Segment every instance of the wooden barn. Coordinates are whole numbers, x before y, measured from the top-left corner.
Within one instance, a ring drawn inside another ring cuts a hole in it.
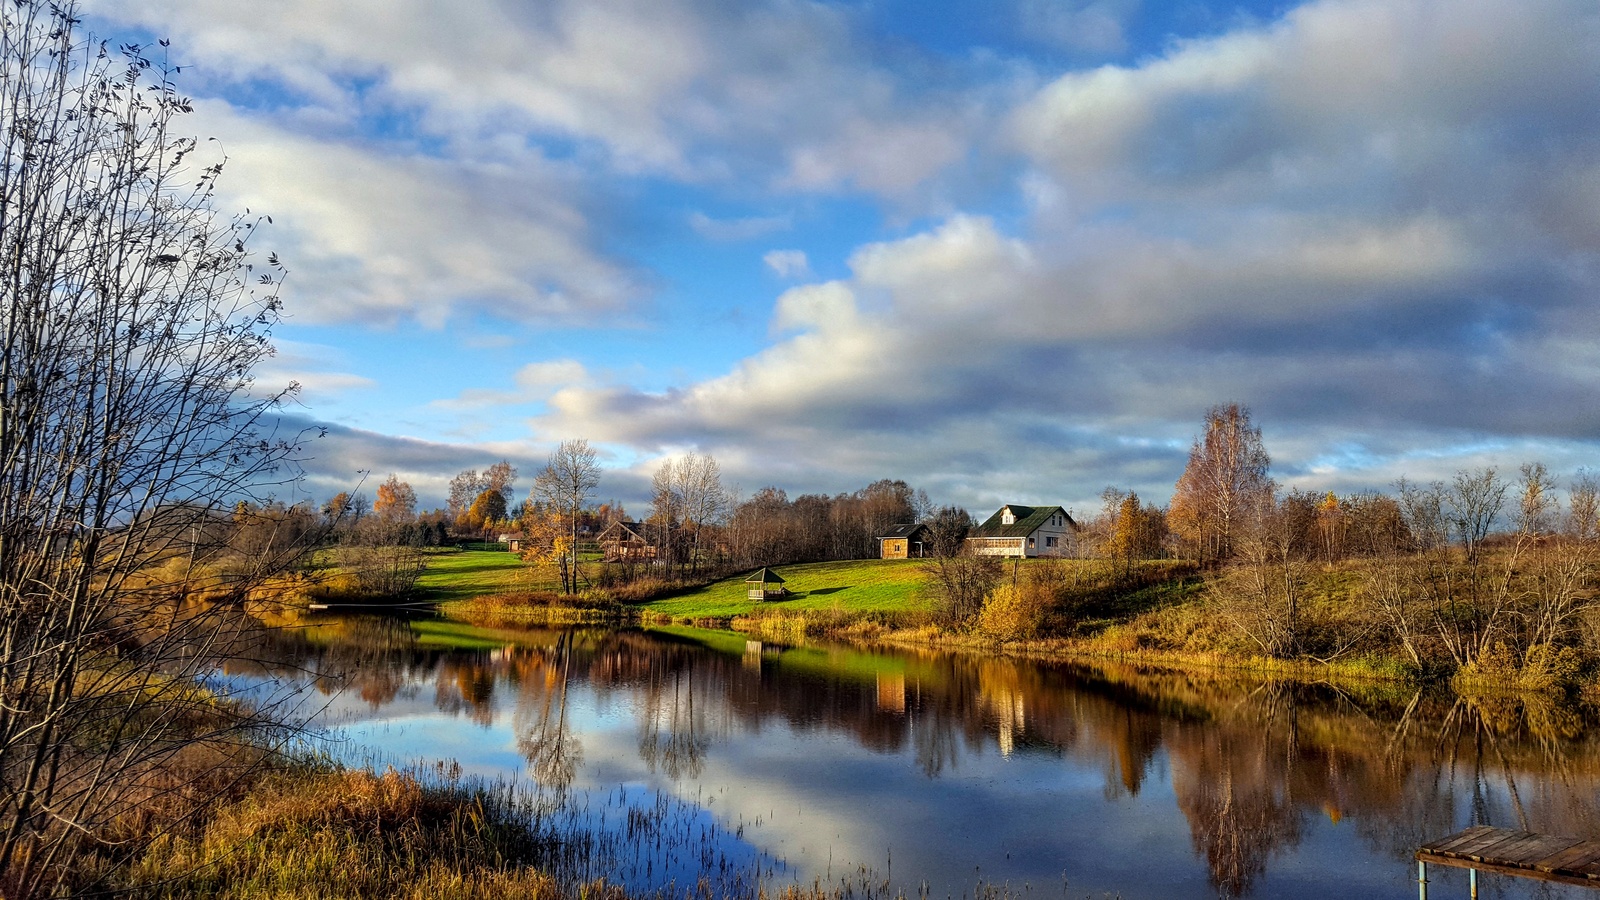
[[[932,547],[931,536],[927,527],[922,524],[902,524],[894,526],[880,537],[880,559],[891,559],[923,558],[931,554]]]

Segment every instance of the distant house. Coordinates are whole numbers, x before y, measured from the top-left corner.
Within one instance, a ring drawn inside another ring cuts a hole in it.
[[[880,559],[893,559],[920,558],[927,556],[931,548],[931,538],[927,526],[920,524],[900,524],[892,527],[885,534],[880,536]]]
[[[604,561],[611,562],[654,561],[657,557],[657,546],[648,533],[654,530],[639,522],[615,521],[600,532],[597,539]]]
[[[498,543],[506,544],[509,551],[513,553],[520,553],[526,540],[525,536],[520,532],[512,532],[508,533],[502,533],[497,536]]]
[[[1065,551],[1068,538],[1077,525],[1061,506],[1037,507],[1008,504],[989,517],[982,525],[971,530],[966,539],[966,546],[976,555],[1015,557],[1033,557],[1059,554]]]

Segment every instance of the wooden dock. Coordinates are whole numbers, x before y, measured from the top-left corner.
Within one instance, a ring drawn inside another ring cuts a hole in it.
[[[1429,863],[1471,869],[1471,897],[1477,897],[1476,872],[1484,871],[1600,889],[1600,841],[1481,826],[1475,826],[1423,845],[1414,855],[1418,863],[1419,899],[1427,900],[1426,868]]]

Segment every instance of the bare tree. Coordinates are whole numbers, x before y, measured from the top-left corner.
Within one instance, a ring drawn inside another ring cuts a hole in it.
[[[189,689],[206,658],[195,642],[219,637],[222,618],[178,610],[185,596],[239,597],[251,582],[207,566],[229,526],[228,510],[294,473],[286,465],[300,436],[276,434],[269,412],[285,393],[252,385],[252,368],[271,351],[267,332],[278,317],[281,266],[257,267],[250,249],[255,219],[218,217],[212,193],[225,161],[218,152],[176,132],[177,119],[192,107],[172,83],[173,70],[129,44],[118,58],[81,33],[73,4],[15,0],[0,13],[0,410],[0,783],[0,892],[16,898],[51,893],[74,874],[73,854],[94,842],[116,815],[159,794],[164,771],[199,737],[185,730],[229,713]],[[281,555],[295,548],[269,540]],[[252,578],[271,567],[245,567]]]
[[[697,571],[702,551],[700,544],[703,531],[707,526],[723,522],[729,514],[731,498],[721,481],[720,467],[712,456],[691,452],[677,459],[665,461],[652,478],[652,502],[654,514],[665,540],[671,545],[675,528],[685,535],[687,562],[691,572]]]
[[[1278,501],[1269,495],[1259,498],[1234,522],[1237,526],[1235,563],[1218,583],[1212,597],[1219,612],[1270,656],[1294,657],[1304,650],[1305,613],[1303,604],[1316,518],[1316,497],[1296,491]]]
[[[974,555],[966,548],[965,539],[972,525],[972,519],[965,511],[953,506],[940,508],[928,523],[936,588],[940,595],[945,616],[955,623],[966,623],[975,618],[982,609],[985,598],[995,587],[1001,576],[1002,566],[998,557]]]
[[[1600,477],[1587,470],[1580,470],[1571,482],[1568,493],[1567,533],[1570,537],[1583,541],[1592,541],[1600,537]]]
[[[475,499],[480,495],[485,486],[485,481],[476,469],[466,469],[458,473],[449,484],[448,510],[453,521],[462,519],[467,513]]]
[[[567,551],[570,555],[570,567],[563,576],[563,590],[569,594],[576,593],[580,575],[578,565],[578,538],[579,514],[591,491],[598,486],[600,473],[596,451],[589,446],[587,439],[565,440],[551,453],[546,466],[536,478],[533,490],[535,497],[566,516],[571,543]]]

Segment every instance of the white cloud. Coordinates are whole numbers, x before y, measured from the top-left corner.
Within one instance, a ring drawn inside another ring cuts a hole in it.
[[[790,279],[805,277],[811,273],[808,258],[805,252],[800,250],[775,250],[770,251],[763,255],[763,261],[779,278]]]
[[[597,379],[572,361],[538,362],[504,390],[462,394],[455,402],[545,402],[538,433],[589,436],[647,455],[689,445],[711,450],[746,485],[795,478],[798,488],[847,489],[879,475],[915,476],[975,504],[1026,496],[1090,496],[1109,480],[1165,496],[1201,410],[1224,398],[1253,404],[1285,467],[1315,481],[1330,447],[1353,444],[1351,470],[1388,478],[1423,446],[1449,462],[1546,445],[1568,460],[1600,434],[1592,400],[1600,381],[1583,348],[1600,344],[1591,309],[1600,278],[1596,175],[1600,170],[1600,13],[1589,0],[1318,0],[1212,38],[1181,41],[1135,64],[1064,73],[1015,105],[1000,136],[988,139],[993,104],[1027,77],[948,87],[939,77],[973,70],[920,60],[914,72],[873,58],[853,10],[831,5],[589,2],[436,4],[280,0],[267,16],[221,0],[104,3],[102,15],[171,25],[180,50],[239,80],[291,83],[304,95],[277,127],[240,112],[225,121],[243,202],[284,216],[292,284],[316,285],[293,300],[308,318],[436,322],[470,309],[556,322],[624,308],[639,292],[634,275],[597,248],[607,178],[646,173],[628,185],[724,185],[760,210],[795,194],[871,193],[912,209],[905,232],[858,247],[847,279],[792,287],[773,301],[768,345],[711,377],[652,392]],[[810,222],[825,200],[802,198],[791,215],[723,218],[688,212],[687,226],[708,241],[748,241]],[[1094,1],[1055,7],[1101,53],[1115,49],[1130,6]],[[948,172],[1020,186],[1024,219],[1006,216],[1014,198],[971,197],[970,212],[940,195]],[[765,262],[782,277],[804,277],[811,260],[774,251]],[[557,137],[559,162],[530,149]]]
[[[706,239],[717,242],[738,242],[752,239],[792,228],[792,220],[789,216],[750,217],[731,219],[715,219],[698,210],[689,215],[687,221],[692,230]]]
[[[755,177],[809,190],[851,186],[902,195],[955,159],[972,118],[948,115],[950,97],[927,98],[928,87],[903,80],[871,59],[850,12],[825,5],[779,3],[730,6],[705,0],[559,0],[531,5],[494,0],[441,4],[427,0],[285,0],[249,7],[225,0],[89,0],[88,10],[115,23],[139,25],[173,37],[182,56],[249,89],[266,80],[297,89],[309,105],[405,119],[464,154],[487,142],[552,137],[575,140],[601,153],[615,172],[662,175],[693,182],[725,182]]]
[[[306,407],[328,408],[340,405],[349,393],[374,388],[377,382],[364,376],[338,369],[349,364],[341,350],[332,346],[274,338],[272,342],[274,352],[253,369],[255,381],[251,391],[261,396],[275,395],[293,383],[300,387],[293,402]]]
[[[302,322],[356,321],[387,324],[413,319],[434,327],[462,310],[483,310],[511,319],[566,321],[624,308],[641,293],[629,271],[589,245],[589,225],[565,173],[534,154],[525,154],[514,163],[445,161],[425,156],[396,154],[365,145],[314,138],[284,130],[217,103],[202,104],[192,125],[206,133],[227,135],[228,165],[220,184],[223,204],[274,215],[274,225],[259,239],[274,246],[291,270],[286,290],[290,313]]]
[[[647,446],[700,440],[738,447],[745,479],[759,481],[762,462],[829,490],[888,473],[954,486],[982,476],[984,496],[1004,490],[1084,496],[1115,480],[1164,498],[1182,465],[1184,444],[1207,405],[1232,398],[1254,406],[1285,471],[1305,487],[1383,486],[1411,463],[1430,473],[1511,453],[1573,463],[1600,432],[1600,414],[1591,412],[1600,375],[1576,348],[1600,342],[1591,302],[1600,284],[1600,248],[1581,200],[1600,158],[1600,54],[1586,35],[1600,33],[1600,9],[1561,0],[1522,6],[1324,0],[1298,8],[1278,22],[1184,44],[1145,64],[1066,75],[1017,109],[1012,132],[1031,163],[1028,231],[1010,234],[993,219],[961,213],[901,238],[864,245],[851,258],[851,278],[786,290],[773,307],[773,344],[718,377],[665,392],[569,390],[540,424]],[[1331,476],[1315,462],[1335,447],[1353,446],[1344,476]]]
[[[544,401],[564,389],[580,386],[588,387],[596,383],[584,365],[574,359],[560,359],[526,364],[515,373],[512,389],[475,388],[464,391],[455,398],[433,401],[430,406],[443,409],[466,410],[510,407]]]
[[[1018,6],[1019,22],[1024,36],[1031,40],[1049,43],[1073,50],[1105,55],[1123,52],[1127,47],[1126,21],[1139,7],[1139,0],[1023,0]]]

